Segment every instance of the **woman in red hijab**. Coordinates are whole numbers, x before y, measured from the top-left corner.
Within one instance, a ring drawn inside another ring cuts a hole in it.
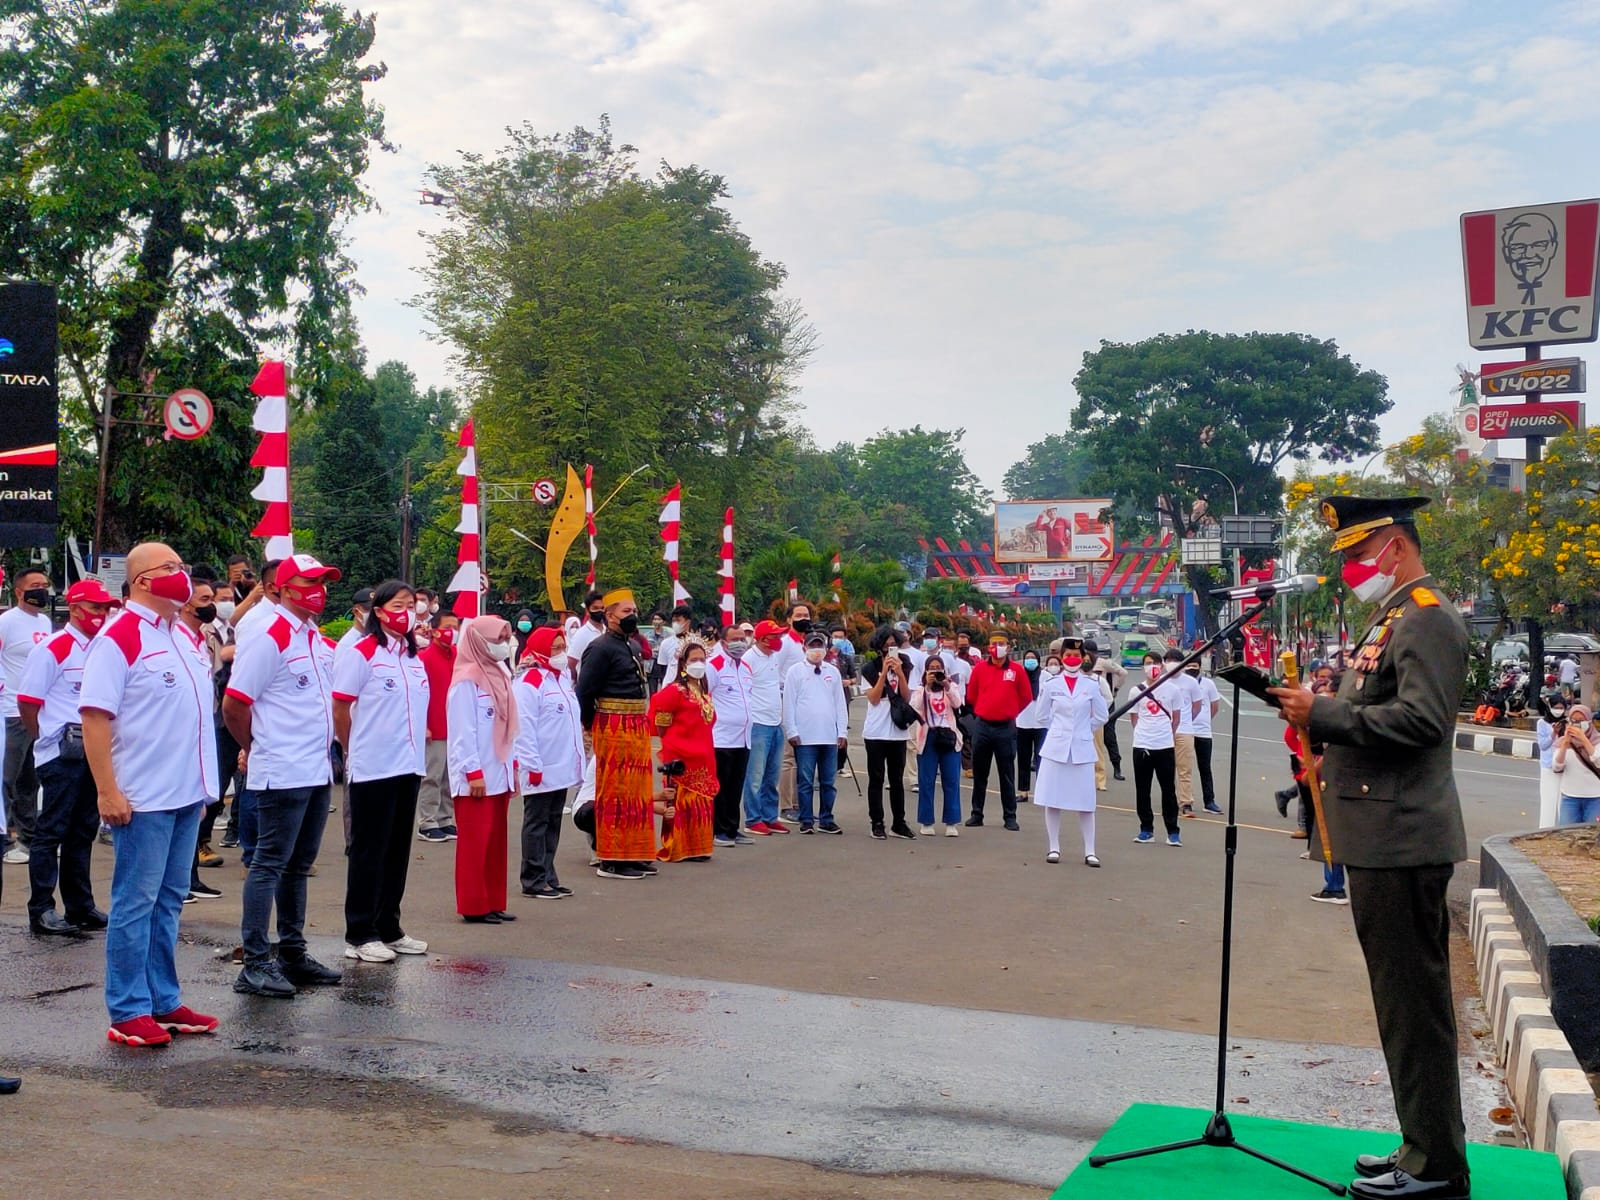
[[[675,813],[670,828],[665,827],[657,857],[664,861],[706,861],[713,852],[714,800],[719,788],[712,731],[716,716],[706,682],[708,649],[699,638],[684,639],[678,658],[678,672],[674,680],[652,696],[649,707],[650,724],[661,740],[659,760],[664,765],[678,759],[686,770],[676,777]],[[669,789],[674,780],[664,780]]]
[[[507,807],[514,783],[513,745],[519,724],[508,661],[516,649],[510,625],[498,616],[472,618],[460,633],[446,705],[448,732],[448,767],[458,826],[455,879],[458,912],[467,922],[496,924],[516,920],[505,908],[507,897]]]

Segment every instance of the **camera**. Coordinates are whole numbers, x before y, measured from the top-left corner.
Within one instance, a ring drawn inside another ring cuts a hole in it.
[[[682,760],[675,759],[662,763],[659,769],[663,779],[672,779],[683,775],[686,771],[686,763]]]

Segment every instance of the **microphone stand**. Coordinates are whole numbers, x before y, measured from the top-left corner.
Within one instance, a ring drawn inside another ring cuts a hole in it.
[[[1324,1188],[1337,1197],[1347,1195],[1346,1186],[1321,1178],[1236,1140],[1225,1108],[1235,880],[1238,833],[1236,821],[1240,689],[1236,683],[1233,688],[1227,819],[1225,838],[1225,876],[1220,981],[1219,1024],[1216,1053],[1216,1086],[1214,1107],[1203,1133],[1197,1138],[1105,1155],[1092,1155],[1088,1161],[1093,1169],[1117,1162],[1204,1146],[1234,1149]],[[1164,674],[1112,711],[1108,720],[1114,720],[1131,709],[1142,697],[1247,625],[1268,609],[1271,597],[1258,597],[1255,606],[1247,609]]]

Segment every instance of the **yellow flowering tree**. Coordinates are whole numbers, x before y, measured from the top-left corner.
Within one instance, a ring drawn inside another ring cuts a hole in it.
[[[1550,440],[1541,462],[1529,464],[1523,502],[1502,526],[1481,563],[1515,606],[1528,616],[1558,615],[1567,627],[1590,630],[1600,627],[1600,430],[1590,429]]]

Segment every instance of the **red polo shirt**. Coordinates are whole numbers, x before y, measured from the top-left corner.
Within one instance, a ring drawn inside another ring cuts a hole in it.
[[[448,724],[446,712],[446,700],[452,679],[455,651],[453,646],[447,648],[434,639],[418,655],[426,670],[428,681],[428,703],[426,724],[428,740],[448,740]]]
[[[1020,663],[1008,660],[1002,665],[991,657],[986,657],[974,665],[966,690],[966,702],[978,718],[991,722],[1013,721],[1032,701],[1032,693],[1025,669]]]

